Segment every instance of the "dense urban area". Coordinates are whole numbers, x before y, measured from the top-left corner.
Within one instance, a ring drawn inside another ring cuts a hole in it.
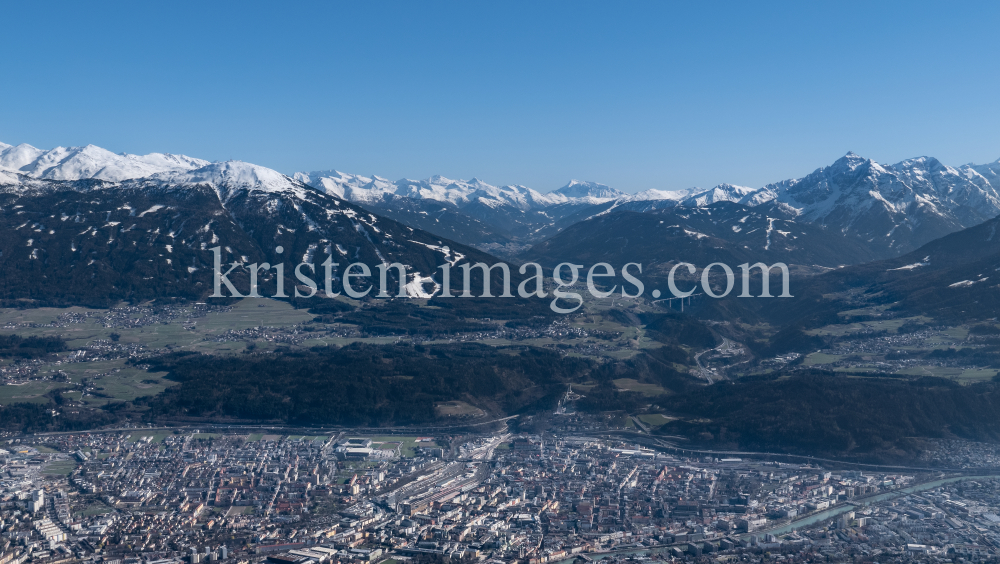
[[[926,468],[863,468],[758,458],[698,454],[637,444],[624,434],[525,434],[503,428],[491,434],[372,435],[349,430],[316,436],[286,435],[277,430],[242,433],[188,429],[144,428],[13,437],[2,439],[2,564],[74,562],[266,562],[270,564],[440,562],[447,561],[538,564],[622,560],[777,562],[937,560],[963,563],[996,559],[1000,551],[1000,457],[993,446],[944,440]]]

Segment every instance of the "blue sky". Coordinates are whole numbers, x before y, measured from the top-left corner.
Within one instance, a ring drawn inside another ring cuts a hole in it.
[[[213,160],[242,159],[286,172],[332,168],[353,173],[420,179],[434,174],[551,190],[574,178],[606,183],[626,191],[707,187],[723,182],[755,186],[811,172],[851,150],[885,163],[928,154],[954,165],[1000,158],[1000,3],[842,2],[827,3],[515,2],[122,3],[20,2],[4,6],[0,141],[47,147],[92,143],[120,153],[175,152]]]

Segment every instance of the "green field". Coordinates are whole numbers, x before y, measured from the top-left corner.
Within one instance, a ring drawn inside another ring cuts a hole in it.
[[[64,308],[0,309],[0,326],[29,324],[42,326],[8,328],[2,333],[29,336],[59,337],[66,340],[70,352],[60,353],[52,360],[66,359],[75,350],[85,347],[96,340],[110,340],[113,333],[118,334],[118,345],[140,344],[145,346],[147,351],[191,350],[205,353],[230,354],[242,352],[245,348],[243,341],[217,342],[210,339],[231,330],[240,330],[261,326],[289,326],[310,321],[313,316],[304,310],[296,310],[286,303],[267,299],[255,299],[239,301],[229,312],[211,312],[203,317],[195,317],[188,323],[188,315],[182,313],[169,322],[133,328],[104,327],[102,318],[109,312],[78,307]],[[99,406],[113,401],[130,401],[143,396],[157,395],[176,383],[165,379],[166,373],[149,373],[131,366],[123,359],[112,360],[48,363],[39,368],[39,377],[56,376],[58,372],[64,373],[68,381],[34,380],[21,384],[0,386],[0,405],[21,402],[47,403],[46,393],[59,388],[69,388],[66,399],[81,400],[87,404]],[[70,313],[81,315],[89,313],[99,316],[62,327],[45,327],[58,322],[59,316]],[[78,386],[85,377],[95,393],[84,396]],[[258,350],[267,350],[275,346],[270,343],[259,343]]]
[[[639,392],[648,397],[654,397],[670,393],[669,391],[658,385],[645,383],[641,383],[633,379],[624,378],[622,379],[617,379],[613,381],[616,387],[621,390]]]
[[[472,416],[476,417],[485,416],[485,412],[478,408],[462,401],[449,401],[447,402],[439,402],[435,404],[435,413],[439,416]]]
[[[136,370],[124,371],[92,380],[94,388],[104,388],[95,391],[100,394],[112,397],[96,397],[90,394],[84,397],[74,382],[32,381],[22,384],[10,384],[0,386],[0,405],[23,402],[32,403],[48,403],[45,394],[57,389],[72,388],[62,394],[68,399],[77,400],[83,399],[89,405],[102,405],[114,401],[129,401],[139,397],[153,395],[161,392],[174,383],[167,380],[161,380],[156,384],[146,383],[145,380],[156,379],[163,374],[151,374]]]
[[[79,515],[84,517],[88,517],[98,515],[103,515],[112,512],[113,510],[107,506],[99,503],[96,503],[88,506],[83,511],[74,512],[74,515]]]
[[[841,356],[822,353],[810,353],[803,361],[803,366],[809,366],[833,363],[841,360]]]
[[[640,420],[651,427],[659,427],[675,419],[661,414],[642,414],[637,417]]]
[[[63,383],[48,381],[32,381],[23,384],[15,385],[6,385],[0,386],[0,404],[21,403],[19,402],[38,403],[48,403],[48,399],[43,395],[54,389],[66,387],[67,383]]]
[[[261,326],[279,327],[305,323],[312,319],[313,315],[304,310],[297,310],[287,303],[268,299],[245,299],[234,305],[230,312],[211,312],[202,317],[191,318],[192,324],[186,324],[186,315],[180,315],[167,324],[158,324],[135,328],[108,328],[100,324],[100,317],[89,318],[86,322],[70,324],[66,327],[22,327],[4,330],[4,333],[14,333],[24,336],[58,336],[67,340],[69,348],[77,348],[85,345],[96,339],[109,339],[112,333],[120,334],[120,344],[137,343],[146,345],[148,349],[174,348],[209,351],[224,350],[242,351],[242,343],[236,342],[223,343],[205,342],[204,339],[232,330],[241,330]],[[0,309],[0,325],[19,324],[31,324],[46,325],[55,323],[60,315],[71,313],[83,314],[88,312],[102,316],[108,312],[78,307],[65,308],[40,308],[27,310],[11,309]]]
[[[426,441],[418,443],[415,440],[422,437],[410,436],[377,436],[370,437],[373,442],[392,443],[400,443],[400,452],[403,457],[415,457],[414,448],[418,446],[423,447],[438,447],[437,443],[433,441],[428,442]]]
[[[988,369],[967,369],[948,367],[926,367],[918,366],[899,371],[898,374],[904,374],[916,376],[934,376],[954,379],[964,383],[972,383],[980,381],[988,381],[998,374],[998,370],[994,368]]]
[[[48,475],[69,475],[78,466],[75,460],[59,460],[47,464],[42,468],[42,473]]]

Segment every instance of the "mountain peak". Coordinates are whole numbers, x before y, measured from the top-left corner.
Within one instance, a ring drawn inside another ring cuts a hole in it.
[[[852,151],[848,151],[845,155],[836,161],[835,162],[847,161],[848,162],[860,162],[870,160]]]
[[[595,182],[581,181],[574,179],[564,186],[552,191],[567,197],[576,198],[590,198],[611,199],[620,197],[624,195],[622,192],[609,186]]]
[[[115,182],[144,177],[168,171],[190,170],[207,165],[208,161],[180,155],[153,153],[145,155],[117,154],[92,144],[79,147],[58,147],[45,151],[26,144],[21,144],[14,147],[0,143],[0,167],[13,170],[31,177],[53,180],[77,180],[91,178]]]
[[[194,170],[161,172],[150,176],[151,181],[172,185],[178,184],[185,185],[207,184],[212,186],[218,194],[221,201],[227,202],[234,192],[241,190],[268,192],[302,191],[304,185],[272,169],[246,162],[231,160],[223,162],[215,162]]]
[[[759,190],[753,188],[723,183],[708,190],[694,193],[681,202],[686,206],[697,207],[706,206],[718,202],[726,201],[733,202],[743,202],[746,197],[758,191]]]
[[[919,156],[901,161],[892,167],[911,165],[910,166],[916,165],[939,166],[943,166],[937,158],[925,156]]]
[[[842,170],[853,171],[862,166],[875,162],[870,159],[863,157],[852,151],[848,151],[844,156],[834,162],[830,167],[832,170]]]
[[[635,202],[667,200],[676,201],[680,201],[693,194],[704,192],[701,188],[695,187],[693,188],[670,191],[668,190],[650,189],[642,191],[627,197],[627,200]]]

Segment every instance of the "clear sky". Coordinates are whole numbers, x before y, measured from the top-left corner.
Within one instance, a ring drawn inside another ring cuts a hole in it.
[[[723,182],[753,186],[805,174],[852,151],[885,163],[928,154],[954,165],[1000,158],[1000,2],[927,3],[919,2],[528,2],[166,2],[18,2],[4,4],[0,37],[3,50],[0,89],[0,141],[46,148],[93,143],[119,153],[176,152],[213,160],[240,159],[286,172],[332,169],[391,178],[477,177],[494,184],[523,184],[546,192],[574,178],[606,183],[626,191],[707,187]]]

